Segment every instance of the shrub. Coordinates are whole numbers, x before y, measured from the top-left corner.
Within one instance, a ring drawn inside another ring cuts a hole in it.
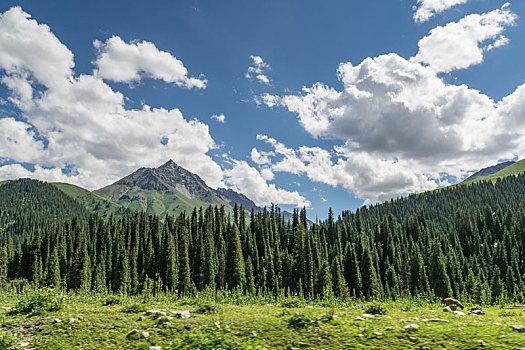
[[[109,306],[116,305],[120,305],[122,302],[120,298],[117,296],[111,295],[107,297],[106,297],[103,302],[103,306]]]
[[[384,304],[380,302],[370,302],[372,303],[368,303],[366,306],[365,312],[371,314],[378,315],[382,315],[387,314],[388,311],[385,305],[386,304]]]
[[[14,349],[18,348],[16,338],[10,333],[2,331],[0,331],[0,349],[3,350],[7,350]]]
[[[288,322],[288,326],[291,328],[299,329],[308,327],[317,324],[317,320],[314,320],[303,314],[298,314],[296,313],[289,318],[287,322]]]
[[[64,305],[64,297],[60,292],[50,289],[40,289],[22,296],[13,311],[16,314],[41,314],[41,313],[58,311],[62,309]]]
[[[179,339],[177,339],[172,346],[173,349],[188,349],[211,350],[219,349],[230,350],[238,350],[255,349],[245,344],[241,344],[236,338],[224,334],[211,332],[207,333],[196,332],[192,332]]]
[[[213,304],[209,303],[203,303],[202,305],[201,303],[195,311],[195,313],[200,314],[215,314],[219,312],[219,307]]]
[[[289,298],[281,301],[280,304],[282,307],[289,308],[297,308],[303,305],[303,301],[301,299],[297,298]]]
[[[141,304],[133,304],[123,308],[123,312],[128,313],[138,313],[145,312],[147,309],[145,305]]]

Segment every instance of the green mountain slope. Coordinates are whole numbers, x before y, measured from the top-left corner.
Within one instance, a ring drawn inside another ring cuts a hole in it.
[[[58,188],[66,194],[76,200],[90,212],[95,212],[106,219],[113,214],[117,216],[125,214],[128,211],[123,207],[114,203],[107,199],[85,189],[71,184],[63,183],[52,183]]]
[[[37,229],[42,228],[53,222],[69,220],[76,217],[83,221],[89,218],[90,212],[79,203],[52,184],[36,180],[28,179],[21,179],[14,181],[4,182],[0,187],[0,235],[12,234],[15,237],[23,237],[35,232]]]
[[[468,182],[474,180],[484,178],[492,175],[499,171],[504,169],[509,166],[515,163],[514,161],[508,161],[506,162],[500,163],[493,166],[487,167],[480,170],[475,173],[464,180],[464,182]]]
[[[525,173],[525,158],[508,166],[498,171],[491,175],[481,178],[470,181],[466,181],[465,183],[469,183],[483,181],[490,181],[494,182],[501,178],[513,175],[516,176]]]

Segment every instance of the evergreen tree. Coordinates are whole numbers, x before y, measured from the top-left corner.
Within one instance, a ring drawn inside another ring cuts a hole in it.
[[[323,260],[320,266],[314,286],[314,292],[316,296],[325,296],[333,294],[332,285],[332,277],[330,273],[330,269],[327,261]]]
[[[440,244],[438,242],[434,242],[431,247],[429,261],[429,275],[430,285],[436,296],[443,298],[452,297],[452,291],[449,278],[447,274],[443,255]]]
[[[225,277],[225,281],[229,289],[243,288],[245,281],[245,266],[241,247],[240,234],[237,225],[234,223],[228,233],[228,239],[226,256]]]

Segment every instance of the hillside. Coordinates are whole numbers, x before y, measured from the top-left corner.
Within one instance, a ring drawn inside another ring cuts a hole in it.
[[[504,169],[510,166],[516,162],[512,161],[508,161],[506,162],[497,164],[480,170],[466,179],[465,178],[464,182],[467,182],[483,178],[485,178],[494,174],[499,171]]]
[[[483,181],[490,181],[494,182],[502,178],[512,175],[516,176],[525,172],[525,158],[508,166],[490,175],[472,180],[468,181],[466,180],[461,184],[468,184]]]
[[[0,187],[0,231],[2,235],[10,234],[14,237],[26,236],[47,225],[54,222],[61,222],[76,217],[86,221],[91,213],[79,203],[52,184],[36,180],[28,179],[18,179],[20,180],[5,182]]]
[[[52,183],[58,188],[66,194],[77,201],[82,205],[90,212],[95,212],[105,218],[111,216],[111,214],[118,215],[124,215],[127,211],[125,208],[110,201],[96,194],[85,189],[71,184],[63,183]]]
[[[221,189],[215,190],[211,188],[197,175],[186,170],[171,160],[157,168],[142,168],[114,183],[93,192],[99,196],[133,211],[138,210],[143,210],[149,214],[156,214],[163,218],[168,214],[174,215],[185,211],[190,213],[195,206],[224,205],[228,211],[231,211],[235,203],[242,204],[248,212],[253,208],[257,208],[253,202],[243,195],[231,190]]]

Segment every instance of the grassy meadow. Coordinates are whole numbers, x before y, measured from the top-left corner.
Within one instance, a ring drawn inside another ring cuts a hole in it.
[[[100,294],[64,294],[45,290],[20,294],[4,292],[0,297],[0,349],[257,349],[479,349],[514,349],[525,346],[525,334],[510,326],[525,324],[525,311],[503,309],[499,306],[482,306],[487,314],[479,316],[445,313],[440,302],[429,302],[424,299],[411,299],[378,303],[367,303],[354,300],[341,301],[330,299],[311,301],[295,298],[252,297],[228,292],[214,294],[206,293],[190,298],[179,298],[168,295],[126,297]],[[172,312],[188,310],[183,315]],[[466,304],[466,309],[474,305]]]

